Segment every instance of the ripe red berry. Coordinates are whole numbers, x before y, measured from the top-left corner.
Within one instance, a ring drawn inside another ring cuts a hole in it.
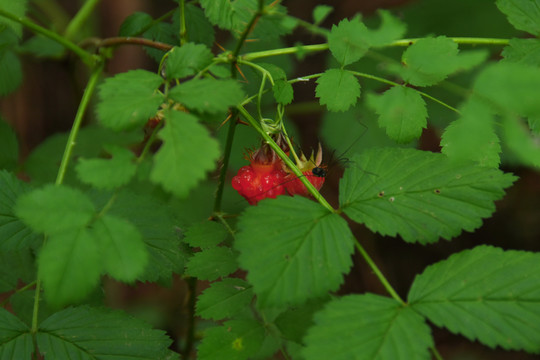
[[[321,166],[322,160],[322,149],[320,143],[316,156],[312,155],[308,160],[303,153],[297,161],[297,166],[303,174],[313,185],[318,190],[320,190],[325,181],[326,171],[325,167]],[[285,178],[286,181],[284,185],[289,195],[293,196],[297,195],[308,197],[312,195],[301,181],[294,173],[288,172]]]
[[[283,162],[267,144],[263,144],[262,147],[249,155],[250,165],[242,167],[232,181],[232,187],[252,205],[256,204],[261,200],[268,198],[274,198],[279,195],[284,195],[286,191],[283,185],[285,182],[284,178],[287,173],[283,169]]]

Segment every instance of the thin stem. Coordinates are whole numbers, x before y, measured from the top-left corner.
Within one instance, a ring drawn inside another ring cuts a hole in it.
[[[440,354],[435,346],[433,346],[430,348],[436,360],[443,360],[443,358]]]
[[[394,86],[400,86],[405,87],[405,85],[401,84],[376,76],[370,74],[353,71],[348,70],[350,73],[357,76],[370,79],[384,83]],[[410,88],[415,91],[419,94],[459,114],[461,114],[459,110],[444,102],[426,93],[416,89]]]
[[[85,40],[82,44],[85,46],[92,45],[99,48],[102,47],[112,47],[122,45],[138,45],[150,47],[160,50],[167,51],[171,50],[173,47],[173,45],[155,41],[148,39],[136,37],[110,37],[112,38],[101,39],[93,38]]]
[[[190,354],[193,347],[195,336],[195,310],[197,293],[197,278],[193,277],[189,277],[186,281],[188,286],[188,309],[189,313],[188,324],[188,329],[185,346],[182,352],[182,358],[188,359]]]
[[[246,61],[250,61],[263,58],[282,55],[293,54],[300,52],[315,52],[324,51],[329,48],[327,42],[322,44],[310,45],[305,45],[285,48],[254,52],[249,53],[245,54],[240,57],[241,59]]]
[[[179,35],[180,39],[180,44],[183,45],[188,42],[187,31],[186,27],[185,6],[185,0],[180,0],[179,6],[180,10],[180,31]]]
[[[85,22],[90,16],[99,2],[101,0],[86,0],[83,5],[68,25],[64,33],[66,39],[73,39],[77,33],[78,33]]]
[[[62,183],[64,179],[68,164],[70,160],[73,149],[76,143],[76,139],[85,113],[97,84],[99,78],[103,69],[103,63],[101,63],[95,67],[83,94],[71,131],[69,135],[65,150],[61,162],[55,183],[58,185]]]
[[[312,195],[317,201],[331,212],[336,213],[339,211],[334,209],[309,181],[304,175],[291,160],[275,142],[260,126],[254,118],[248,113],[244,107],[238,105],[237,109],[244,117],[248,122],[264,139],[268,144],[278,155],[282,160],[300,180]]]
[[[213,212],[218,214],[221,210],[221,206],[226,177],[229,164],[230,155],[232,150],[232,146],[236,128],[238,111],[233,109],[229,121],[229,125],[225,147],[224,151],[223,162],[221,168],[214,204]]]
[[[258,20],[263,14],[263,10],[264,2],[263,0],[258,0],[258,10],[255,12],[250,21],[242,33],[235,47],[231,56],[233,60],[231,63],[231,72],[235,73],[236,60],[243,45],[247,37]]]
[[[484,45],[505,46],[509,44],[510,39],[494,38],[467,37],[450,37],[451,40],[458,44],[475,45]],[[412,38],[410,39],[402,39],[391,42],[388,46],[408,46],[413,44],[423,38]]]
[[[33,22],[27,18],[23,17],[19,17],[0,9],[0,16],[4,17],[21,24],[36,33],[47,37],[59,43],[79,56],[83,62],[92,67],[95,62],[95,57],[74,43],[56,33],[38,25]]]
[[[361,245],[355,237],[355,245],[358,250],[364,259],[383,285],[388,292],[391,296],[393,298],[397,301],[403,305],[407,304],[401,299],[397,293],[393,288],[374,262],[369,255]]]
[[[8,303],[11,297],[16,294],[27,290],[32,287],[36,285],[37,281],[34,281],[16,290],[4,300],[1,302],[0,303],[0,307],[2,307],[7,303]]]

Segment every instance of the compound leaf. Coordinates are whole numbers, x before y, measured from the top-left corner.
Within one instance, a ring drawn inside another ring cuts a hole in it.
[[[445,327],[452,332],[461,334],[473,341],[477,340],[490,347],[500,346],[508,350],[524,350],[531,352],[540,353],[540,290],[538,286],[540,279],[540,254],[514,250],[506,251],[496,247],[482,245],[453,255],[447,259],[430,266],[415,279],[408,296],[411,307],[437,325]]]
[[[360,94],[360,84],[354,75],[346,70],[338,69],[328,69],[317,79],[316,96],[320,98],[320,105],[326,105],[329,111],[345,111],[355,104]]]
[[[508,20],[516,29],[525,31],[531,34],[538,36],[540,35],[540,0],[497,0],[496,4],[500,11],[504,13],[507,16]]]
[[[344,19],[337,25],[333,25],[330,33],[328,39],[329,48],[332,54],[338,61],[343,66],[356,62],[366,54],[370,46],[369,39],[369,31],[365,25],[357,18],[353,18],[352,20]]]
[[[371,46],[375,47],[380,46],[386,45],[395,40],[400,39],[403,37],[406,31],[406,25],[388,11],[384,10],[379,10],[378,13],[381,18],[381,23],[379,28],[375,30],[369,29],[369,36],[368,40]]]
[[[16,250],[26,249],[30,246],[34,246],[41,237],[32,231],[32,229],[26,226],[14,212],[14,208],[17,200],[20,196],[31,190],[29,185],[19,180],[11,173],[4,170],[0,170],[0,249],[2,252]]]
[[[159,75],[143,70],[138,69],[119,74],[105,80],[99,87],[99,101],[97,105],[97,114],[101,122],[104,126],[117,131],[141,127],[151,118],[155,115],[160,105],[164,100],[162,95],[158,92],[158,88],[163,81]]]
[[[38,262],[38,273],[43,282],[44,293],[49,303],[55,306],[60,306],[80,301],[84,299],[95,287],[99,281],[103,266],[97,240],[87,228],[75,230],[69,230],[49,236],[39,255]]]
[[[401,86],[394,86],[380,95],[372,95],[368,97],[368,104],[374,108],[379,117],[379,126],[385,128],[389,137],[399,143],[407,143],[420,137],[423,128],[427,126],[427,115],[426,105],[420,94],[416,91],[410,88]]]
[[[210,249],[206,249],[200,252],[195,253],[189,260],[186,266],[186,273],[202,280],[214,280],[220,277],[226,276],[237,270],[238,266],[236,260],[237,255],[229,247],[215,247]]]
[[[253,291],[251,286],[243,280],[235,278],[225,278],[218,282],[215,282],[198,297],[196,308],[196,314],[205,319],[219,320],[232,317],[236,314],[246,309],[253,299]]]
[[[471,99],[463,105],[460,111],[460,118],[451,123],[445,130],[441,138],[442,153],[446,154],[450,158],[457,161],[476,161],[480,166],[494,167],[498,167],[500,162],[499,154],[501,150],[498,137],[494,129],[494,119],[492,111],[484,104]]]
[[[502,125],[504,130],[502,135],[505,145],[507,145],[513,154],[515,154],[520,162],[525,165],[530,166],[540,167],[540,147],[538,143],[538,135],[532,135],[526,125],[519,118],[507,116],[503,118]]]
[[[3,308],[0,308],[0,359],[5,360],[15,359],[26,360],[31,360],[34,349],[34,347],[30,330],[20,319]]]
[[[24,249],[17,251],[0,251],[0,292],[2,293],[7,292],[16,288],[20,280],[26,283],[32,282],[35,278],[34,258],[30,249]]]
[[[434,346],[429,327],[422,317],[408,307],[404,307],[392,299],[372,294],[364,295],[351,295],[332,301],[326,305],[323,310],[315,314],[315,325],[309,329],[307,335],[304,339],[306,346],[303,350],[304,357],[308,359],[356,359],[360,360],[379,359],[383,360],[404,359],[430,359],[429,347]],[[354,335],[344,337],[345,333]]]
[[[362,155],[353,157],[351,165],[346,171],[340,185],[340,204],[346,214],[356,222],[363,223],[373,231],[392,236],[400,235],[406,242],[419,242],[423,244],[437,241],[439,237],[449,239],[459,234],[463,230],[472,231],[481,226],[483,218],[489,217],[495,210],[494,201],[500,199],[504,194],[504,188],[510,186],[516,178],[509,174],[505,174],[498,170],[479,166],[459,163],[449,160],[445,155],[412,149],[386,148],[366,150]]]
[[[93,227],[94,236],[99,242],[99,247],[101,254],[104,270],[110,274],[115,279],[126,282],[133,282],[143,273],[148,262],[148,253],[141,234],[135,226],[126,220],[110,215],[105,215],[94,222]]]
[[[170,97],[174,100],[180,103],[189,109],[204,112],[213,113],[226,112],[230,106],[238,105],[244,99],[244,94],[239,83],[233,80],[219,80],[208,78],[203,79],[193,79],[175,86],[169,93]]]
[[[100,189],[112,189],[127,184],[136,173],[137,166],[134,162],[135,156],[130,150],[117,146],[108,146],[107,151],[111,154],[112,158],[108,159],[97,158],[91,159],[80,158],[76,167],[77,174],[81,181]]]
[[[233,17],[234,13],[232,4],[230,0],[201,0],[200,2],[203,9],[207,17],[211,23],[223,29],[231,29],[233,25]]]
[[[124,20],[120,27],[119,36],[123,36],[127,37],[132,36],[139,36],[152,26],[153,18],[149,14],[142,12],[135,12]]]
[[[209,248],[217,245],[225,240],[227,236],[227,232],[224,226],[218,222],[212,221],[205,221],[200,223],[196,223],[189,227],[186,231],[184,241],[193,247]]]
[[[213,26],[206,17],[202,9],[192,4],[185,4],[185,12],[186,28],[189,39],[190,42],[206,44],[206,46],[211,47],[214,45],[215,37],[215,32]],[[175,16],[173,21],[179,20],[181,16]],[[179,30],[179,23],[178,28]]]
[[[166,74],[168,79],[183,78],[194,74],[211,64],[213,56],[209,48],[202,44],[187,43],[179,47],[174,47],[168,54],[166,66]]]
[[[164,128],[157,134],[163,143],[154,158],[154,165],[149,178],[155,183],[162,185],[164,189],[179,197],[185,197],[194,186],[205,177],[206,173],[215,167],[215,163],[219,155],[219,143],[211,137],[207,129],[199,123],[195,116],[180,111],[171,111],[167,113]]]
[[[131,317],[121,312],[84,306],[62,310],[52,315],[41,323],[37,337],[37,342],[41,353],[45,354],[46,358],[63,359],[96,359],[111,360],[115,359],[136,360],[159,360],[172,359],[168,347],[172,341],[166,336],[164,331],[153,329],[148,325],[140,320]]]
[[[51,184],[27,193],[19,197],[15,206],[15,212],[17,216],[37,232],[42,232],[50,234],[62,233],[66,231],[79,229],[87,225],[93,217],[95,213],[95,209],[93,204],[87,196],[79,190],[63,185],[53,185]]]
[[[263,200],[256,206],[250,207],[241,215],[238,226],[239,230],[236,237],[235,246],[240,252],[239,263],[248,273],[247,278],[252,285],[261,305],[272,305],[299,304],[311,298],[315,298],[337,289],[343,280],[343,275],[352,265],[351,256],[353,249],[353,237],[347,224],[339,215],[330,213],[318,203],[301,197],[279,197],[275,199]],[[285,218],[284,213],[290,214]]]

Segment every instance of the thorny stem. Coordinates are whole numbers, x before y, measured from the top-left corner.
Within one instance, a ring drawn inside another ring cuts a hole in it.
[[[248,113],[244,107],[240,105],[241,106],[237,106],[238,112],[239,111],[253,128],[263,137],[266,142],[276,153],[282,160],[300,180],[312,195],[317,201],[331,212],[336,213],[339,211],[334,209],[309,181],[304,175],[291,160],[275,142],[260,126],[254,118]]]
[[[173,47],[172,45],[143,38],[137,37],[112,37],[104,39],[94,38],[87,39],[81,43],[81,46],[86,47],[92,45],[98,48],[105,47],[112,47],[122,45],[138,45],[150,47],[160,50],[165,51],[170,51]]]
[[[264,1],[262,0],[258,0],[258,9],[253,15],[250,21],[242,33],[232,53],[231,72],[235,73],[237,58],[242,47],[247,37],[260,17],[265,13],[263,13]]]
[[[361,245],[355,237],[355,246],[369,266],[378,278],[388,292],[391,296],[393,298],[401,304],[406,306],[406,304],[399,296],[382,273],[374,262],[369,255]]]
[[[57,42],[73,52],[80,57],[83,62],[90,66],[93,66],[96,59],[95,57],[74,43],[58,34],[36,24],[27,18],[23,17],[19,17],[15,15],[0,9],[0,16],[1,16],[21,24],[36,33],[47,37]]]
[[[229,120],[229,125],[225,147],[224,152],[222,167],[220,173],[214,204],[213,212],[218,214],[221,210],[221,205],[227,172],[235,132],[237,123],[236,119],[238,114],[238,110],[233,110],[231,114],[231,118]]]
[[[92,13],[95,8],[98,4],[100,0],[87,0],[80,9],[70,22],[67,27],[64,34],[66,39],[73,39],[76,33],[80,31],[80,29],[84,23],[89,17]]]

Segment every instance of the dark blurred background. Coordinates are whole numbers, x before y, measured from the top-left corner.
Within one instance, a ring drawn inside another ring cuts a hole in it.
[[[405,298],[412,280],[428,265],[446,258],[452,253],[481,244],[489,244],[508,249],[540,250],[540,179],[536,171],[513,166],[510,157],[503,166],[504,170],[513,172],[521,178],[497,204],[497,212],[475,233],[465,233],[451,241],[442,240],[432,245],[407,244],[399,239],[377,236],[358,224],[350,223],[353,231],[401,296]],[[377,24],[376,9],[389,9],[408,25],[407,37],[434,35],[510,38],[524,36],[513,29],[491,0],[443,0],[372,0],[368,1],[350,0],[323,1],[317,0],[283,1],[290,14],[306,21],[312,21],[312,11],[316,5],[332,5],[335,9],[322,25],[328,28],[345,18],[360,12],[368,24]],[[0,114],[15,128],[20,140],[21,162],[37,146],[52,134],[69,131],[88,75],[85,68],[73,57],[57,60],[44,60],[23,56],[24,79],[22,86],[14,93],[0,100]],[[347,144],[359,137],[358,150],[382,142],[373,114],[360,108],[348,113],[327,114],[316,102],[313,82],[294,87],[296,98],[286,114],[297,130],[296,141],[307,151],[316,146],[318,140],[322,139],[326,152],[330,152],[334,144],[342,139],[344,133],[329,134],[329,123],[351,118],[363,124],[352,138],[341,141]],[[184,330],[185,312],[184,308],[185,290],[183,282],[179,277],[170,289],[151,284],[129,287],[110,281],[106,283],[107,301],[111,306],[125,308],[168,330],[173,338],[180,338]],[[171,1],[116,0],[102,2],[87,31],[102,38],[117,36],[121,24],[126,17],[136,11],[143,11],[157,17],[172,9],[175,4]],[[522,353],[494,350],[433,327],[437,347],[445,359],[532,359],[536,357]],[[120,46],[105,68],[110,75],[138,68],[157,71],[157,64],[138,46]],[[341,289],[340,294],[370,292],[385,294],[384,289],[361,258],[355,255],[355,265]],[[417,147],[438,152],[439,137],[445,126],[456,117],[445,109],[428,104],[430,127],[425,131]],[[290,78],[325,71],[330,60],[327,52],[306,57],[303,61],[296,59],[289,60]],[[341,171],[338,165],[331,167],[323,192],[333,204],[337,204],[337,190]],[[292,46],[299,42],[306,44],[322,43],[325,39],[300,29],[284,39],[283,46]],[[459,104],[460,99],[434,88],[425,91],[454,105]],[[381,71],[376,62],[369,59],[356,65],[366,72]],[[74,14],[79,6],[77,1],[64,0],[59,2],[68,14]],[[361,81],[363,90],[382,91],[385,87]],[[473,75],[469,73],[450,80],[465,86]],[[402,49],[389,49],[381,54],[399,59]],[[218,32],[215,41],[225,46],[229,40],[226,33]],[[243,165],[238,153],[232,165],[233,169]],[[500,56],[500,48],[492,48],[492,60]],[[237,197],[232,202],[233,209],[241,200]],[[89,112],[86,122],[92,122],[93,114]],[[245,144],[235,146],[240,153]],[[349,125],[342,125],[345,134]]]

